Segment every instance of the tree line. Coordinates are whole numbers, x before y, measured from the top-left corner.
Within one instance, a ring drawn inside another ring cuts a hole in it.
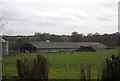
[[[116,32],[112,34],[108,34],[106,33],[101,35],[100,33],[96,32],[95,34],[91,33],[86,34],[88,35],[81,34],[75,31],[70,34],[72,35],[57,35],[46,33],[35,33],[35,35],[34,36],[38,39],[35,41],[41,41],[50,40],[52,42],[97,42],[102,43],[109,46],[116,46],[120,45],[118,41],[119,41],[120,37],[120,33],[118,32]]]
[[[49,40],[51,42],[98,42],[106,45],[110,47],[115,47],[120,46],[119,39],[120,41],[120,33],[118,32],[112,33],[114,34],[110,34],[104,33],[106,34],[101,34],[97,32],[93,34],[94,33],[88,33],[87,35],[81,34],[75,31],[70,34],[72,35],[57,35],[48,33],[44,33],[36,32],[34,35],[30,36],[3,36],[3,38],[7,40],[9,43],[10,50],[18,50],[21,45],[26,42],[41,42],[39,41],[46,42],[44,41]]]

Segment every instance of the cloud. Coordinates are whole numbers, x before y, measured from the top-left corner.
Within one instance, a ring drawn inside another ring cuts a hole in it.
[[[4,5],[4,15],[8,24],[6,25],[7,29],[11,30],[15,33],[23,33],[28,34],[40,31],[41,32],[46,32],[60,34],[64,33],[66,34],[70,33],[75,30],[79,32],[85,33],[90,32],[103,30],[105,29],[101,29],[101,24],[103,25],[107,25],[108,26],[116,24],[117,20],[116,21],[117,16],[116,15],[117,11],[115,10],[116,6],[115,7],[114,3],[107,1],[109,0],[104,0],[107,2],[102,1],[90,0],[50,0],[10,0],[12,1],[6,0],[5,4]],[[117,30],[113,27],[111,27],[112,30]],[[106,29],[104,32],[107,31]],[[111,4],[112,6],[112,7],[110,6]],[[100,4],[99,6],[97,5]]]
[[[32,24],[31,23],[35,25],[37,24],[39,26],[45,26],[43,27],[54,25],[68,23],[69,21],[70,25],[72,23],[74,23],[79,20],[85,20],[87,17],[83,12],[66,9],[67,10],[61,10],[53,11],[55,10],[49,11],[45,11],[41,13],[40,12],[38,13],[32,13],[34,12],[30,13],[28,12],[26,13],[22,11],[18,10],[15,8],[8,9],[6,8],[5,12],[4,12],[6,16],[7,20],[7,21],[12,22],[17,23],[15,24],[19,24],[20,23],[21,25],[25,25],[24,21],[25,22],[27,23],[25,24],[30,24],[28,23]],[[18,23],[15,22],[20,22]]]
[[[97,18],[98,20],[104,22],[105,21],[109,21],[107,22],[112,21],[113,21],[113,17],[112,19],[113,15],[110,15],[106,14],[108,15],[99,15]]]
[[[116,3],[114,2],[105,2],[100,4],[104,7],[105,7],[109,8],[117,6],[116,5]]]

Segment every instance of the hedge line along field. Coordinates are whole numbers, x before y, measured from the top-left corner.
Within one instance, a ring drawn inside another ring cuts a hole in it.
[[[46,57],[47,58],[50,65],[50,70],[49,77],[52,79],[65,79],[66,68],[66,64],[67,60],[69,64],[68,71],[68,78],[71,79],[79,79],[80,77],[79,73],[80,71],[80,64],[83,63],[91,63],[92,65],[92,77],[93,79],[97,78],[97,73],[98,57],[101,57],[102,59],[102,60],[106,57],[113,55],[113,54],[116,55],[118,54],[118,50],[114,49],[108,49],[110,50],[106,50],[98,52],[84,52],[74,53],[70,53],[54,54],[40,54],[42,55]],[[3,63],[4,61],[3,66],[4,71],[3,74],[5,76],[17,76],[16,61],[16,59],[31,58],[35,58],[37,54],[38,54],[40,53],[29,53],[31,54],[27,54],[24,56],[15,56],[3,57]]]

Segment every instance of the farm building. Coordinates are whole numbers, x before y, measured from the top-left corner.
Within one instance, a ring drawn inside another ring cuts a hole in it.
[[[2,40],[2,56],[8,56],[8,41],[7,41],[3,39]]]
[[[43,51],[47,51],[51,52],[52,50],[52,52],[65,51],[73,51],[79,49],[79,48],[84,46],[85,48],[87,46],[92,48],[95,49],[102,49],[109,48],[107,46],[100,43],[85,42],[84,43],[80,42],[28,42],[26,43],[22,45],[21,44],[20,51],[21,52],[28,52]]]
[[[7,56],[8,54],[8,42],[6,40],[2,39],[1,35],[0,38],[0,55],[3,56]]]

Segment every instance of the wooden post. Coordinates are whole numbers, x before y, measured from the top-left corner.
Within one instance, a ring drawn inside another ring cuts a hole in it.
[[[87,80],[90,81],[91,77],[91,64],[89,62],[87,65]]]
[[[86,81],[86,77],[84,64],[81,64],[80,67],[80,80],[82,81]]]
[[[83,79],[83,64],[80,64],[80,80],[82,81]]]
[[[69,67],[68,63],[69,63],[67,59],[66,68],[66,81],[68,78],[68,67]]]
[[[4,63],[2,59],[2,76],[4,76],[4,71],[3,66],[4,68],[3,63]]]
[[[99,57],[98,60],[98,81],[100,80],[101,72],[101,57]]]
[[[3,60],[0,59],[0,81],[2,80],[2,76],[4,76],[3,64]]]

